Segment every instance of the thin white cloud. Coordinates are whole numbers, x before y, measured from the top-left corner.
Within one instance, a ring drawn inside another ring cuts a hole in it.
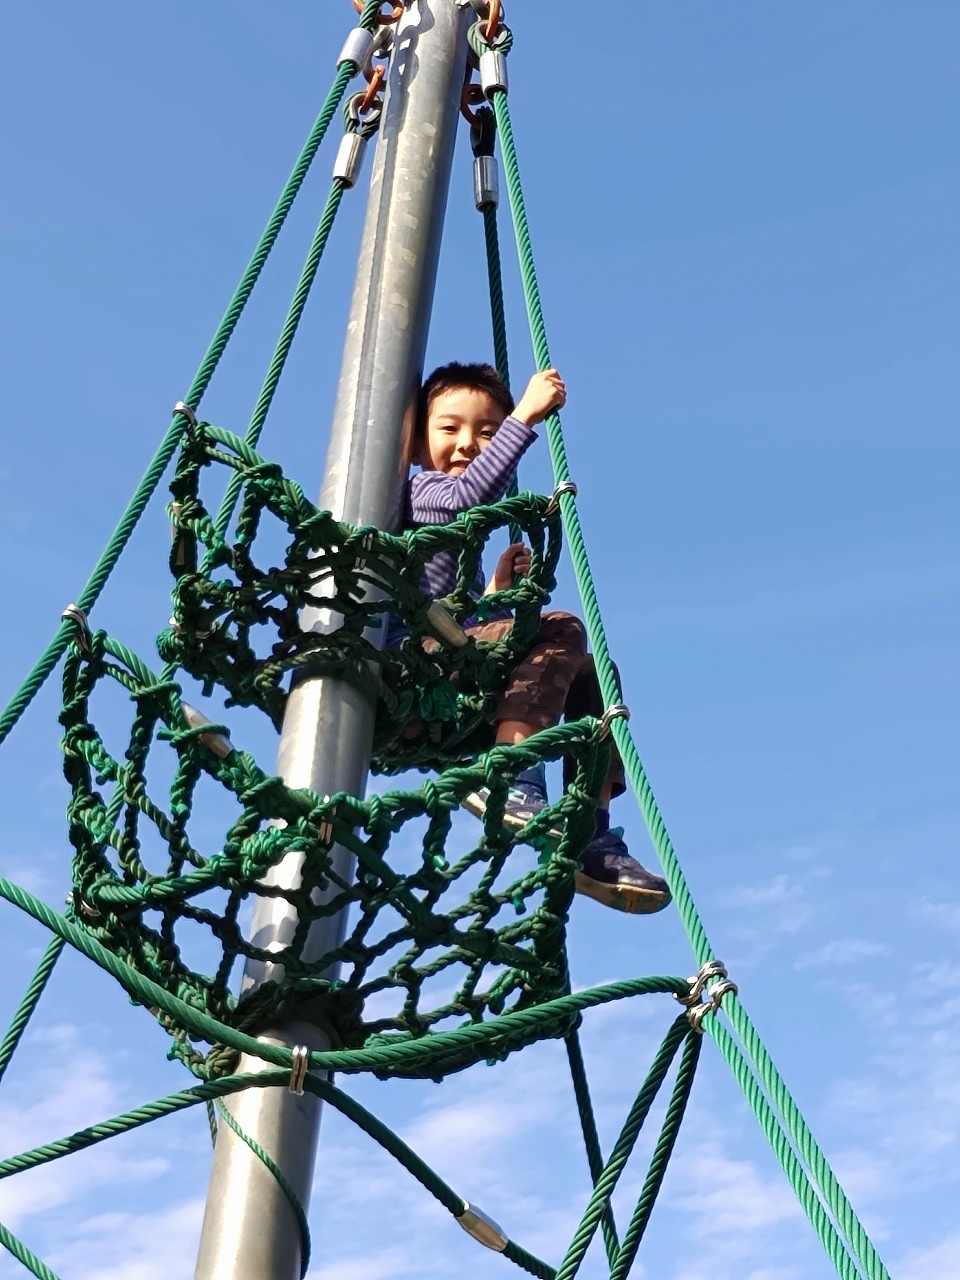
[[[752,1160],[732,1158],[724,1152],[718,1143],[711,1141],[679,1155],[672,1174],[671,1197],[697,1216],[698,1234],[703,1237],[748,1235],[763,1229],[802,1218],[802,1211],[786,1180],[778,1175],[766,1177]]]
[[[389,1248],[353,1256],[347,1255],[308,1271],[306,1280],[382,1280],[422,1273],[417,1254],[398,1248]]]
[[[78,1224],[58,1252],[50,1256],[51,1266],[75,1280],[189,1280],[193,1275],[203,1209],[203,1200],[190,1199],[151,1213],[103,1213]]]
[[[813,911],[804,885],[798,877],[787,873],[781,873],[767,881],[755,884],[738,886],[727,890],[720,898],[720,905],[732,911],[762,911],[764,915],[764,931],[768,936],[772,933],[795,934],[807,926],[813,916]]]
[[[687,1263],[672,1276],[670,1280],[727,1280],[727,1276],[732,1280],[802,1280],[802,1272],[793,1266],[764,1266],[744,1272],[738,1270],[728,1271],[725,1267],[722,1272],[717,1270],[717,1263],[712,1260],[706,1268],[694,1263],[692,1269]]]
[[[911,913],[918,923],[938,927],[954,935],[960,930],[960,902],[952,901],[933,901],[926,899],[915,906]]]
[[[45,865],[41,858],[32,857],[26,858],[17,853],[9,852],[5,854],[0,853],[0,875],[33,895],[43,898],[53,896],[52,891],[57,882],[54,877],[55,867],[52,860]],[[58,883],[63,883],[61,874]]]
[[[107,1059],[83,1046],[77,1027],[58,1024],[30,1037],[29,1048],[45,1065],[33,1071],[29,1079],[29,1102],[24,1104],[16,1090],[9,1089],[0,1108],[0,1128],[6,1155],[28,1150],[122,1111],[121,1095]],[[148,1181],[167,1173],[170,1161],[158,1156],[133,1155],[123,1140],[115,1140],[0,1181],[0,1219],[15,1231],[28,1219],[63,1207],[87,1194],[92,1188]],[[63,1088],[65,1069],[70,1087]]]
[[[106,1143],[100,1147],[47,1164],[0,1182],[0,1220],[13,1230],[19,1230],[28,1219],[63,1208],[96,1188],[118,1184],[127,1185],[159,1178],[170,1172],[170,1162],[162,1158],[131,1158],[128,1153]]]
[[[939,1242],[928,1247],[913,1249],[904,1257],[896,1271],[898,1280],[949,1280],[960,1275],[960,1232],[955,1231]]]
[[[799,957],[793,966],[797,969],[826,966],[839,966],[855,964],[861,961],[890,955],[890,947],[872,940],[850,937],[832,940],[821,947]]]

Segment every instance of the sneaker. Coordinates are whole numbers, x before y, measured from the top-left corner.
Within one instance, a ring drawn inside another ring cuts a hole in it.
[[[610,828],[595,836],[582,852],[579,869],[575,874],[576,891],[614,909],[633,914],[648,914],[663,910],[671,900],[669,888],[664,880],[648,871],[628,853],[621,828]]]
[[[548,803],[548,799],[544,766],[540,764],[523,771],[517,775],[513,786],[509,789],[504,814],[504,826],[513,831],[519,830],[537,816]],[[468,795],[463,802],[463,807],[476,817],[483,819],[489,800],[489,789],[483,788]],[[552,832],[548,834],[559,838],[560,832]]]

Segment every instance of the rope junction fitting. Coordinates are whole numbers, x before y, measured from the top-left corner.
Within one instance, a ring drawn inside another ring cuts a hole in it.
[[[76,629],[76,642],[82,650],[88,651],[89,643],[90,627],[86,613],[75,604],[71,603],[60,613],[61,620],[73,623]]]
[[[617,703],[605,710],[600,720],[598,737],[600,741],[604,741],[610,734],[614,720],[629,720],[631,715],[629,707],[622,703]]]
[[[578,494],[578,486],[571,480],[564,480],[556,486],[549,500],[547,511],[550,514],[560,510],[560,498],[565,495],[569,495],[575,498]]]
[[[197,420],[195,410],[182,400],[175,403],[172,413],[178,414],[185,418],[191,427],[196,426]]]
[[[703,1022],[708,1013],[719,1014],[723,996],[731,992],[736,995],[738,991],[737,984],[730,980],[726,967],[720,961],[712,960],[703,965],[698,974],[689,979],[690,989],[686,995],[675,995],[675,999],[687,1008],[687,1018],[692,1028],[699,1034],[703,1034]]]

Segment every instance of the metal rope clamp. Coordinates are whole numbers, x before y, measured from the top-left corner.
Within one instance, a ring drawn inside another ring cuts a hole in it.
[[[221,733],[211,720],[196,708],[181,699],[180,705],[185,720],[189,728],[195,730],[211,726],[212,731],[208,733],[202,732],[198,734],[199,741],[219,758],[225,760],[235,753],[236,749],[228,737]]]
[[[617,703],[606,709],[600,721],[599,740],[604,741],[610,734],[613,722],[618,719],[629,720],[631,715],[629,707],[622,703]]]
[[[465,647],[470,639],[451,613],[435,600],[427,609],[426,620],[427,624],[434,637],[449,648],[455,649]]]
[[[336,805],[330,812],[322,816],[317,829],[318,838],[321,844],[328,846],[332,844],[334,840],[334,830],[333,819],[336,815]],[[324,804],[328,804],[330,800],[329,794],[323,797]],[[286,825],[285,821],[281,820],[284,826]]]
[[[362,550],[369,552],[373,550],[374,544],[374,534],[368,533],[362,538],[360,543]],[[362,556],[358,556],[355,562],[355,567],[358,571],[366,569],[367,562],[366,558]]]
[[[61,613],[61,620],[73,623],[77,629],[76,643],[83,653],[89,653],[89,645],[90,627],[86,613],[75,603],[70,603]]]
[[[188,405],[180,399],[173,407],[172,413],[176,414],[180,414],[187,419],[187,421],[191,428],[195,428],[198,424],[198,420],[195,411]]]
[[[492,42],[487,43],[485,34],[483,40],[484,46],[479,58],[480,85],[484,96],[490,101],[499,92],[506,94],[509,90],[509,79],[506,54],[502,46],[510,47],[509,42],[512,38],[509,29],[501,23],[500,28],[493,38]]]
[[[368,31],[360,26],[350,32],[342,48],[336,64],[338,68],[348,62],[355,64],[358,74],[364,74],[369,65],[374,46],[375,37]]]
[[[567,480],[562,482],[557,486],[552,495],[544,512],[544,516],[550,516],[560,509],[560,504],[559,499],[566,494],[570,494],[575,498],[578,494],[578,486],[572,480]]]
[[[292,1065],[288,1091],[298,1096],[304,1096],[304,1084],[309,1065],[309,1050],[307,1046],[299,1045],[292,1049]]]
[[[361,118],[360,107],[366,95],[363,91],[349,98],[346,109],[347,117],[356,127],[344,133],[333,167],[333,178],[341,181],[346,188],[352,189],[359,179],[368,140],[378,129],[383,108],[382,99],[378,97],[374,99],[367,113]]]
[[[83,899],[74,891],[71,891],[66,897],[66,904],[86,920],[90,922],[94,922],[103,919],[102,914]]]
[[[687,1009],[687,1018],[692,1028],[699,1034],[703,1033],[702,1023],[708,1014],[719,1012],[723,996],[732,991],[735,995],[738,991],[737,984],[730,980],[727,969],[723,963],[717,960],[713,960],[706,963],[697,974],[689,979],[691,986],[686,996],[675,994],[674,998]],[[715,978],[721,979],[712,986],[707,985]]]
[[[456,1216],[456,1220],[463,1229],[480,1243],[489,1249],[501,1253],[506,1250],[509,1241],[502,1229],[496,1222],[476,1206],[463,1200],[461,1214]]]
[[[500,192],[498,163],[495,155],[496,137],[496,120],[493,110],[485,105],[475,113],[471,129],[471,144],[474,155],[474,196],[476,208],[481,212],[488,207],[495,209],[499,206]],[[481,92],[477,86],[467,86],[465,91],[471,89]]]

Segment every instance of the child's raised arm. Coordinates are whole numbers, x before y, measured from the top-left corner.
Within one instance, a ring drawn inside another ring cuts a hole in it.
[[[533,375],[512,416],[531,427],[543,422],[549,413],[564,406],[567,397],[565,383],[557,370],[552,368]]]

